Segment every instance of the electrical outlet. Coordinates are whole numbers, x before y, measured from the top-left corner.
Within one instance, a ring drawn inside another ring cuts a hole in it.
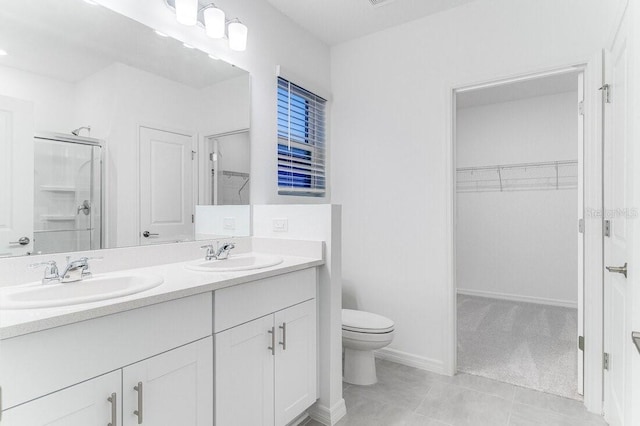
[[[276,232],[288,232],[288,219],[286,218],[280,218],[278,219],[273,219],[273,231]]]
[[[234,230],[236,229],[235,218],[233,217],[227,217],[223,218],[223,229],[226,230]]]

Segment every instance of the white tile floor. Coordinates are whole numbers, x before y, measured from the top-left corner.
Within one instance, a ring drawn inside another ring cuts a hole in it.
[[[390,362],[377,360],[379,382],[372,386],[362,386],[344,385],[344,393],[348,414],[336,426],[433,426],[440,425],[499,426],[596,426],[606,425],[601,417],[587,412],[581,402],[467,374],[460,374],[454,377],[443,376]],[[321,423],[309,421],[306,426],[317,426]]]

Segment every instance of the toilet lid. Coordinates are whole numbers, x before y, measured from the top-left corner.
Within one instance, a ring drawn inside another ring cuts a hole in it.
[[[394,327],[394,322],[383,316],[363,311],[344,309],[342,311],[342,328],[345,330],[360,332],[379,333],[383,333],[393,331]]]

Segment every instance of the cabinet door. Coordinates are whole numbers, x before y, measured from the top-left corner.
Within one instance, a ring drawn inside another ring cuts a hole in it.
[[[275,313],[275,322],[278,335],[277,353],[275,359],[275,426],[284,426],[303,412],[315,402],[317,390],[317,364],[316,311],[316,303],[315,299],[291,307]]]
[[[242,426],[269,426],[274,424],[274,357],[270,348],[272,347],[273,315],[269,315],[219,333],[215,334],[215,426],[237,425]]]
[[[136,425],[140,423],[157,426],[211,426],[213,415],[212,407],[213,395],[213,339],[209,337],[137,363],[123,369],[123,426]]]
[[[42,426],[46,425],[57,426],[79,426],[116,424],[121,412],[120,407],[121,371],[113,372],[48,395],[4,411],[1,424],[5,426]],[[110,401],[111,395],[115,393],[115,400]]]

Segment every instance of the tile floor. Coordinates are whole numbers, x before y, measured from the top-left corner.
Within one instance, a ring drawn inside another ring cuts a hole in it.
[[[377,363],[379,381],[376,385],[364,387],[344,384],[344,396],[349,413],[336,426],[438,426],[449,425],[494,426],[601,426],[606,424],[601,417],[588,413],[581,402],[467,374],[460,374],[454,377],[443,376],[379,359]],[[317,422],[311,420],[304,426],[320,426]]]

